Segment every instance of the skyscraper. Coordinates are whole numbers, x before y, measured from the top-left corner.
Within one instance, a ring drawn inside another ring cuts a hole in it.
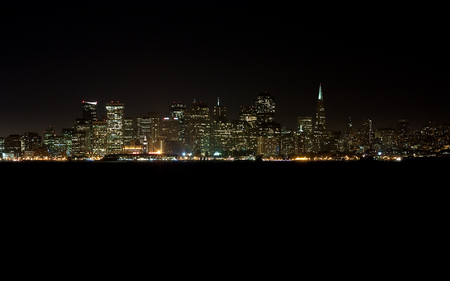
[[[190,142],[191,150],[194,154],[204,156],[208,156],[210,153],[210,110],[207,103],[198,102],[194,102],[192,105],[190,121]]]
[[[123,135],[124,113],[124,103],[116,103],[112,102],[106,104],[106,110],[107,120],[106,118],[107,126],[107,153],[121,153],[122,149],[123,141]]]
[[[306,135],[311,135],[312,133],[312,117],[308,117],[298,117],[298,133]]]
[[[186,105],[180,102],[175,102],[171,105],[170,112],[170,116],[173,118],[177,118],[177,119],[179,123],[179,140],[183,141],[183,143],[186,139],[186,116],[188,112],[187,113]]]
[[[217,103],[213,108],[213,119],[217,121],[217,120],[221,119],[225,119],[226,115],[226,107],[222,105],[220,105],[220,101],[218,96],[217,98]]]
[[[213,108],[213,116],[211,122],[210,148],[211,153],[215,156],[226,155],[233,149],[232,134],[232,123],[227,120],[226,115],[226,107],[220,104],[219,98],[217,98],[217,104]]]
[[[280,146],[280,141],[281,125],[275,122],[275,103],[274,98],[270,93],[265,92],[259,94],[256,99],[255,103],[257,122],[258,129],[257,148],[257,154],[268,156],[277,155],[279,154]]]
[[[107,142],[107,122],[105,121],[96,121],[92,122],[92,144],[93,152],[94,156],[103,156],[106,154]]]
[[[255,103],[258,131],[259,136],[269,136],[278,135],[281,130],[280,124],[275,122],[275,104],[274,97],[269,93],[265,92],[259,94],[256,99]]]
[[[308,116],[304,117],[298,117],[298,132],[297,130],[298,142],[297,146],[298,150],[298,153],[304,153],[311,152],[311,151],[313,147],[313,134],[312,117]]]
[[[265,92],[259,94],[256,99],[255,104],[256,111],[258,124],[273,122],[274,122],[275,112],[275,104],[274,97],[269,93]]]
[[[323,96],[321,86],[321,82],[319,85],[319,92],[317,106],[316,116],[315,121],[314,136],[316,140],[316,151],[322,151],[324,148],[324,142],[326,139],[327,132],[326,129],[326,124],[325,113]]]
[[[89,121],[89,122],[96,121],[97,119],[97,101],[93,102],[87,101],[82,101],[83,105],[83,119],[85,119]]]
[[[136,119],[137,138],[141,144],[145,141],[148,142],[148,150],[151,152],[161,150],[160,135],[160,117],[159,112],[152,112],[154,111],[138,116]]]

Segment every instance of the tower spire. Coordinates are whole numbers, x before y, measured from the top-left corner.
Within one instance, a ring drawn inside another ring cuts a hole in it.
[[[319,94],[318,98],[319,100],[323,100],[323,97],[321,87],[321,83],[319,83]]]

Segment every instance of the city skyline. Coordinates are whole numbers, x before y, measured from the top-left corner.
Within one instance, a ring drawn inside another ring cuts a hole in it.
[[[441,125],[431,121],[421,130],[411,131],[408,119],[399,119],[395,127],[373,129],[373,119],[362,119],[362,127],[358,128],[350,117],[344,129],[338,131],[328,129],[322,84],[319,82],[315,117],[298,115],[296,128],[286,128],[276,120],[276,98],[271,93],[263,92],[256,96],[252,105],[240,106],[238,119],[229,119],[226,105],[220,103],[220,96],[214,105],[194,99],[190,107],[180,102],[172,102],[168,114],[152,111],[134,116],[127,116],[125,103],[118,101],[111,101],[104,104],[105,114],[99,112],[98,101],[82,101],[80,109],[82,118],[74,117],[71,127],[62,128],[60,136],[51,125],[45,128],[43,138],[36,132],[28,132],[21,134],[10,134],[6,137],[0,137],[0,156],[5,159],[40,160],[95,159],[114,159],[131,160],[137,157],[147,161],[156,159],[175,160],[187,157],[185,160],[217,158],[240,157],[255,159],[262,156],[271,159],[306,159],[305,155],[334,155],[335,159],[346,160],[362,157],[384,155],[392,160],[419,155],[448,155],[449,147],[450,122]]]
[[[119,101],[106,101],[103,103],[107,107],[97,107],[98,104],[103,104],[97,101],[82,100],[83,110],[82,115],[76,118],[92,119],[94,121],[107,120],[107,108],[109,104],[119,103]],[[70,127],[66,125],[71,123],[73,118],[70,120],[63,120],[58,118],[58,116],[54,116],[54,121],[49,124],[41,126],[38,130],[22,130],[19,128],[12,132],[6,132],[6,135],[0,135],[0,137],[13,134],[22,134],[26,132],[45,132],[45,129],[49,127],[55,128],[59,131],[64,128]],[[318,124],[317,122],[321,119],[325,120],[325,112],[323,104],[324,102],[324,95],[322,91],[322,83],[319,83],[318,89],[318,94],[316,100],[317,105],[308,111],[311,113],[314,109],[314,114],[310,114],[311,116],[315,115],[313,128],[316,132]],[[333,127],[328,130],[331,131],[342,131],[347,125],[349,120],[353,120],[355,128],[362,128],[364,125],[364,120],[370,119],[373,123],[374,120],[376,125],[378,121],[368,117],[356,121],[355,118],[349,115],[347,119],[343,121],[338,128]],[[425,126],[427,126],[430,121],[441,124],[450,123],[449,119],[439,122],[432,118],[425,121],[424,124],[413,124],[413,127],[409,121],[408,123],[412,130],[418,130]],[[239,117],[238,111],[240,107],[252,105],[250,104],[243,104],[234,109],[227,106],[226,101],[222,100],[222,105],[226,107],[228,111],[234,113],[230,119],[230,114],[228,114],[229,119],[237,120]],[[279,122],[283,128],[290,129],[298,129],[298,118],[308,114],[299,114],[296,116],[290,116],[292,117],[289,124],[295,124],[294,126],[290,127],[284,125],[283,123]],[[150,107],[146,112],[157,112],[162,116],[168,116],[172,103],[165,107],[165,109],[160,111]],[[396,120],[392,120],[389,125],[382,126],[381,124],[374,128],[394,128],[400,119],[410,120],[409,118],[405,117]],[[145,113],[146,111],[134,114],[128,114],[126,110],[125,117],[131,118],[135,118]],[[327,132],[327,126],[321,123],[322,128],[318,131]],[[91,113],[88,108],[92,107],[95,104],[95,112]],[[173,101],[173,105],[175,103],[190,104],[184,101]],[[74,104],[69,111],[75,108],[79,110],[78,106]],[[215,104],[208,101],[200,101],[206,104]],[[193,97],[192,104],[195,104],[197,99]],[[219,103],[219,97],[216,97],[216,103]],[[129,102],[120,102],[121,106],[122,105]],[[331,118],[327,118],[327,122],[329,122]],[[336,126],[337,122],[332,122]],[[131,110],[128,106],[127,110]],[[319,116],[323,113],[323,117]],[[56,126],[52,125],[54,124],[59,124]]]
[[[101,104],[114,100],[124,101],[128,108],[127,114],[134,116],[150,111],[166,112],[168,104],[179,100],[189,105],[194,98],[213,104],[219,96],[222,103],[227,105],[230,119],[237,118],[240,105],[252,104],[255,94],[266,91],[277,97],[277,121],[289,128],[295,128],[297,116],[315,116],[317,85],[322,83],[327,109],[327,129],[340,131],[350,116],[356,124],[367,118],[374,120],[373,128],[395,126],[398,119],[408,119],[412,130],[419,129],[431,119],[438,123],[448,122],[449,89],[446,82],[449,76],[447,48],[443,11],[434,6],[392,5],[388,7],[373,5],[369,7],[347,3],[319,1],[298,6],[251,4],[230,2],[222,3],[194,4],[181,1],[155,4],[146,3],[136,6],[124,3],[109,3],[107,8],[93,2],[89,11],[80,6],[68,9],[53,7],[35,9],[20,7],[10,9],[0,20],[4,28],[0,33],[3,43],[0,47],[0,94],[3,106],[0,112],[0,136],[16,133],[42,131],[49,124],[60,130],[79,112],[75,105],[81,100],[97,101]]]

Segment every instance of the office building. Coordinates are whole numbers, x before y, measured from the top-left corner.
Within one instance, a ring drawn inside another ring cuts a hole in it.
[[[76,157],[84,157],[89,156],[89,154],[92,150],[91,142],[92,138],[92,127],[91,120],[86,119],[82,118],[76,118],[73,124],[73,129],[74,127],[72,138],[72,155]]]
[[[98,120],[97,119],[97,101],[82,101],[83,105],[83,119],[89,120],[90,122]]]
[[[144,143],[144,138],[148,143],[148,151],[153,152],[161,150],[160,127],[160,116],[158,112],[149,112],[146,114],[141,115],[136,118],[136,123],[137,139],[140,143]]]
[[[124,103],[115,102],[111,102],[106,104],[106,108],[107,138],[107,154],[114,154],[122,152],[123,141],[124,129],[123,127],[124,123]]]
[[[315,142],[315,146],[314,150],[317,152],[321,151],[325,149],[326,135],[327,135],[326,124],[325,112],[323,95],[321,86],[321,82],[319,85],[319,92],[317,104],[317,108],[315,120],[314,134]]]
[[[92,148],[93,156],[96,157],[100,157],[106,155],[107,147],[107,122],[105,121],[93,121],[92,124]]]
[[[211,126],[210,119],[210,110],[207,103],[197,102],[194,101],[192,105],[190,117],[189,128],[189,143],[190,149],[195,155],[202,156],[210,156],[210,130]]]

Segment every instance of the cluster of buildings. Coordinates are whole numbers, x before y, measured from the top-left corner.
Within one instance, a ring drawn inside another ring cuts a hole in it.
[[[409,132],[409,124],[407,119],[399,120],[396,127],[373,129],[371,118],[363,120],[362,128],[356,129],[351,119],[342,131],[327,131],[323,94],[320,85],[315,118],[308,116],[297,117],[297,129],[286,129],[275,121],[275,101],[274,96],[266,92],[258,94],[253,105],[240,107],[238,120],[228,120],[226,108],[217,97],[217,103],[211,107],[206,103],[194,101],[189,109],[184,103],[174,102],[170,107],[169,115],[162,116],[157,112],[149,112],[133,118],[125,117],[125,103],[111,101],[105,105],[106,115],[99,118],[97,111],[98,102],[82,101],[82,118],[76,118],[70,128],[63,128],[59,136],[51,126],[46,129],[42,138],[37,132],[28,132],[21,135],[10,135],[5,138],[0,136],[0,158],[4,160],[18,159],[29,160],[101,159],[107,155],[174,155],[181,157],[196,159],[238,157],[260,157],[276,159],[311,159],[312,155],[327,155],[324,159],[360,156],[382,156],[443,155],[449,153],[450,141],[449,124],[436,126],[432,121],[421,130]]]

